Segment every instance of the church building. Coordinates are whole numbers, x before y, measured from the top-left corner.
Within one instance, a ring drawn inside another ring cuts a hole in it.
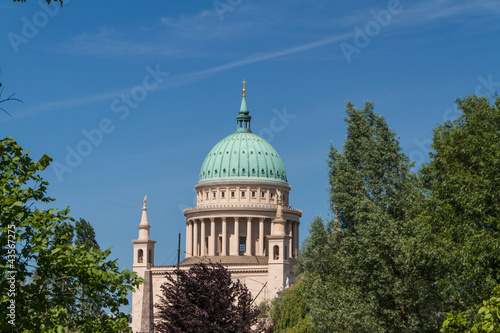
[[[219,262],[230,271],[233,280],[239,280],[246,285],[254,298],[256,305],[265,300],[271,300],[277,293],[295,282],[295,277],[292,268],[296,261],[299,245],[299,228],[302,211],[291,207],[289,193],[292,187],[288,184],[286,170],[279,154],[268,142],[251,131],[251,117],[247,108],[245,82],[243,80],[243,93],[240,110],[236,118],[236,131],[219,142],[211,149],[202,164],[198,182],[195,186],[197,194],[197,205],[184,210],[186,229],[186,257],[180,264],[180,269],[186,269],[199,262]],[[139,238],[133,241],[134,253],[133,269],[138,275],[146,280],[146,284],[139,286],[133,294],[132,307],[132,332],[153,332],[152,326],[155,318],[153,305],[159,301],[160,286],[167,281],[165,275],[175,270],[176,266],[154,266],[154,249],[156,241],[150,239],[150,225],[147,217],[146,198],[144,198],[142,216],[139,226]]]

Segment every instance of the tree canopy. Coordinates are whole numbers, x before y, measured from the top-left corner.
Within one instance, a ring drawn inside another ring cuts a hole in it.
[[[461,115],[453,121],[448,121],[434,130],[432,147],[433,151],[430,155],[430,161],[421,169],[421,175],[427,194],[424,201],[421,228],[425,233],[424,249],[429,253],[436,264],[436,281],[444,302],[443,311],[456,313],[460,311],[467,320],[469,330],[477,319],[477,312],[483,301],[490,297],[490,293],[500,282],[500,97],[495,96],[492,103],[490,98],[472,95],[456,101]]]
[[[373,112],[373,104],[369,102],[360,111],[348,102],[346,106],[347,135],[342,153],[332,146],[328,159],[331,209],[335,218],[325,222],[320,218],[315,218],[310,225],[310,235],[304,243],[299,262],[303,283],[303,294],[310,312],[310,326],[313,331],[344,332],[436,332],[444,321],[442,332],[495,332],[499,330],[500,232],[500,97],[489,98],[472,95],[456,101],[461,114],[455,121],[448,121],[434,129],[431,158],[416,175],[411,171],[412,165],[406,156],[402,154],[395,133],[390,131],[383,118]]]
[[[187,270],[179,269],[166,276],[168,281],[161,286],[161,293],[160,302],[155,305],[159,319],[155,324],[155,330],[159,332],[191,332],[195,333],[220,332],[251,332],[251,328],[257,321],[258,310],[252,304],[252,297],[247,288],[240,281],[232,282],[230,272],[218,263],[208,265],[201,263],[193,266]],[[177,275],[179,280],[177,285]]]
[[[300,259],[304,282],[305,294],[309,306],[313,331],[338,332],[421,332],[434,331],[438,324],[434,302],[435,296],[430,275],[421,257],[412,246],[415,241],[415,220],[418,210],[415,204],[421,197],[416,176],[411,170],[412,165],[406,155],[402,153],[395,133],[389,129],[384,118],[373,111],[374,105],[368,101],[362,109],[357,109],[349,101],[346,105],[347,134],[342,153],[332,146],[328,159],[331,209],[336,218],[325,223],[318,217],[310,225],[310,236],[304,244]]]
[[[1,321],[0,331],[33,332],[63,332],[67,331],[90,332],[115,332],[128,328],[128,316],[121,312],[118,307],[128,304],[127,293],[140,283],[135,273],[128,270],[120,271],[115,260],[109,260],[110,250],[101,251],[98,247],[80,244],[72,238],[77,229],[69,215],[69,209],[62,210],[50,209],[46,210],[35,208],[38,203],[49,203],[54,200],[46,195],[48,183],[38,174],[48,166],[51,159],[44,154],[39,161],[33,161],[17,142],[9,137],[0,142],[0,186],[2,193],[0,204],[0,211],[2,218],[0,222],[1,244],[0,268],[2,272],[0,279],[0,288],[5,291],[0,298],[0,317],[9,319]],[[94,239],[90,225],[86,225],[85,239]]]

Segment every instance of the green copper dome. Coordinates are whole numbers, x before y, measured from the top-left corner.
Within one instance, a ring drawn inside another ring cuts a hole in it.
[[[199,175],[199,183],[205,183],[223,181],[257,181],[287,183],[287,177],[284,165],[276,150],[265,140],[250,131],[250,122],[251,118],[247,109],[245,95],[243,95],[240,111],[236,118],[237,122],[237,131],[223,139],[212,148],[205,159]]]

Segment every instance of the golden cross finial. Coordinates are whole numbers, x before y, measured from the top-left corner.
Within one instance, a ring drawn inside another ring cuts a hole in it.
[[[242,90],[243,94],[242,97],[246,97],[246,93],[245,84],[247,83],[244,79],[241,83],[243,84],[243,88]]]

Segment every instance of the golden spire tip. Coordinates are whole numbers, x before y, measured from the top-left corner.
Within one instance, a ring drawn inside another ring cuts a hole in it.
[[[246,92],[245,85],[247,82],[246,83],[245,78],[241,83],[243,84],[243,88],[242,90],[243,94],[242,97],[246,97]]]

